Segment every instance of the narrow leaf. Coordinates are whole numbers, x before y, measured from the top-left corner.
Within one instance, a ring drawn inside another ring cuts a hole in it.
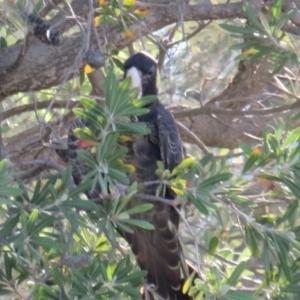
[[[237,266],[229,278],[228,277],[227,283],[228,285],[235,286],[237,284],[240,277],[243,272],[246,268],[246,262],[244,261]]]

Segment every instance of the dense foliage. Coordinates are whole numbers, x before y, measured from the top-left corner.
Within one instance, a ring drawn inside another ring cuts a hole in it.
[[[251,144],[241,143],[233,150],[211,148],[205,154],[196,146],[186,142],[187,158],[171,173],[158,163],[157,173],[161,180],[160,189],[169,184],[177,193],[176,203],[182,203],[180,235],[187,261],[197,269],[198,277],[194,280],[194,274],[187,280],[184,289],[199,299],[245,300],[260,299],[299,299],[300,233],[299,203],[300,197],[300,133],[298,112],[286,114],[284,109],[277,111],[275,106],[282,100],[287,111],[294,104],[295,110],[299,101],[299,38],[281,30],[296,13],[296,9],[281,11],[282,1],[274,1],[270,14],[256,14],[248,4],[243,5],[248,22],[226,21],[212,24],[210,29],[188,41],[184,40],[184,32],[176,31],[176,41],[162,71],[160,99],[165,103],[182,100],[182,103],[195,107],[195,94],[203,93],[199,101],[201,105],[224,86],[233,69],[218,75],[214,85],[210,80],[204,81],[205,92],[197,91],[199,73],[195,72],[195,56],[203,63],[211,48],[225,54],[214,63],[224,64],[226,57],[238,53],[237,60],[249,64],[262,61],[269,72],[269,85],[259,110],[253,103],[247,103],[241,112],[252,116],[267,109],[271,120],[263,131],[262,138]],[[83,142],[81,157],[91,169],[79,186],[75,186],[71,177],[71,168],[67,166],[61,173],[49,169],[38,177],[23,178],[21,169],[7,158],[0,161],[0,265],[0,298],[8,299],[139,299],[145,273],[139,270],[128,246],[115,229],[130,231],[130,225],[152,230],[152,224],[135,218],[135,214],[152,209],[151,199],[145,200],[145,204],[126,210],[125,206],[138,191],[136,182],[129,186],[128,175],[133,167],[123,163],[122,158],[127,150],[122,144],[122,139],[136,134],[148,134],[144,124],[130,122],[130,117],[146,113],[143,104],[152,101],[151,97],[132,100],[137,90],[130,90],[128,80],[118,81],[116,74],[120,75],[121,61],[129,55],[126,51],[106,49],[109,56],[106,61],[105,78],[102,87],[105,92],[103,97],[89,95],[92,87],[87,74],[92,71],[87,66],[78,78],[72,79],[58,89],[54,88],[31,93],[21,93],[8,97],[2,107],[6,112],[19,102],[23,105],[52,100],[54,96],[69,97],[81,106],[73,109],[73,114],[91,122],[95,128],[94,132],[86,128],[77,130],[76,134]],[[57,124],[68,107],[51,109],[51,102],[48,110],[36,110],[36,119],[30,112],[8,118],[1,127],[4,138],[19,136],[21,124],[30,124],[39,121],[41,126]],[[135,2],[124,1],[124,7],[120,8],[117,0],[99,6],[95,26],[100,22],[116,24],[130,38],[131,8]],[[5,24],[0,32],[0,46],[4,48],[18,42],[18,23],[0,12]],[[223,49],[219,44],[205,50],[205,38],[211,32],[231,44],[233,48]],[[103,192],[101,204],[86,198],[84,192],[100,184]],[[188,42],[192,50],[186,57],[186,67],[181,63]],[[145,48],[156,54],[151,36]],[[144,18],[147,12],[135,11],[135,18]],[[23,1],[16,1],[16,11],[23,10]],[[37,11],[43,3],[34,3]],[[171,80],[168,73],[173,73],[176,80]],[[201,46],[205,55],[198,54]],[[11,9],[8,15],[16,14]]]

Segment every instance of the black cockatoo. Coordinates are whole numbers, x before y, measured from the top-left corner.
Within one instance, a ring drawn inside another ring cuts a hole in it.
[[[158,299],[186,300],[191,298],[182,292],[182,285],[188,273],[178,236],[179,215],[174,207],[159,201],[154,201],[152,210],[135,215],[135,217],[154,224],[155,230],[147,230],[132,226],[133,234],[119,231],[130,245],[140,268],[147,271],[147,283],[152,285]],[[164,108],[158,98],[147,106],[149,113],[138,117],[138,122],[144,122],[151,131],[147,136],[136,137],[131,141],[126,143],[129,152],[124,157],[125,162],[134,165],[135,171],[131,176],[130,180],[140,183],[159,180],[156,174],[157,162],[161,161],[166,169],[172,171],[183,159],[183,151],[180,136],[174,119],[170,112]],[[124,64],[124,77],[131,76],[131,87],[138,87],[140,96],[157,95],[158,91],[156,83],[157,75],[157,64],[154,58],[143,51],[130,57]],[[89,126],[87,121],[76,119],[71,126],[68,138],[68,158],[73,167],[73,176],[76,184],[80,183],[83,175],[89,171],[82,163],[77,156],[77,139],[73,132],[74,128]],[[158,184],[143,185],[139,193],[155,197]],[[168,186],[160,196],[170,200],[175,199],[176,195]],[[147,200],[134,197],[128,205],[132,206],[143,203]],[[151,295],[151,299],[156,299]]]

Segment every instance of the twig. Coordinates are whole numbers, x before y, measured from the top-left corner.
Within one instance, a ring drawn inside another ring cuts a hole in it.
[[[128,49],[130,56],[133,56],[135,53],[134,47],[133,43],[132,43],[128,45]]]
[[[203,142],[190,130],[183,124],[181,122],[177,121],[176,122],[177,126],[180,128],[188,135],[192,138],[196,145],[198,145],[201,150],[202,150],[205,155],[210,155],[211,153],[207,148]]]
[[[2,135],[2,130],[1,125],[0,128],[0,162],[3,159],[7,159],[8,161],[9,157],[9,154],[5,146]],[[0,126],[1,124],[3,120],[1,116],[1,113],[0,115]]]
[[[201,279],[205,281],[205,275],[204,277],[201,271],[200,261],[199,254],[199,249],[196,237],[192,229],[187,221],[184,216],[182,212],[176,206],[175,208],[176,210],[179,215],[180,215],[181,219],[185,224],[189,232],[193,238],[194,242],[195,250],[196,254],[197,268],[198,274],[201,278]]]
[[[42,283],[46,283],[47,281],[52,275],[56,270],[58,267],[59,266],[55,266],[54,268],[49,271],[39,283],[41,284]],[[24,300],[31,300],[34,294],[37,290],[39,288],[39,284],[36,284],[32,291]]]
[[[206,115],[211,114],[221,115],[242,116],[253,116],[257,115],[266,116],[271,115],[275,113],[281,113],[285,111],[289,111],[298,108],[300,108],[300,101],[297,101],[292,104],[284,105],[277,107],[269,109],[257,110],[243,110],[245,111],[237,110],[229,110],[208,106],[193,109],[189,109],[182,111],[173,113],[174,117],[177,118],[189,117],[204,114]]]
[[[86,33],[83,26],[76,15],[76,14],[73,10],[72,6],[68,3],[67,4],[71,12],[72,16],[76,21],[78,25],[81,30],[82,35],[82,45],[77,54],[73,64],[72,65],[66,73],[63,78],[57,90],[55,95],[50,102],[46,112],[45,111],[44,120],[56,101],[56,96],[61,90],[64,85],[69,79],[72,74],[76,72],[82,61],[85,53],[87,53],[88,50],[90,46],[89,44],[90,40],[91,27],[93,14],[93,5],[91,0],[89,0],[89,9],[87,21],[88,23],[88,27]],[[40,128],[40,133],[42,133],[44,129],[44,128],[43,124]]]
[[[43,7],[39,13],[40,17],[44,18],[46,15],[60,3],[64,1],[60,0],[54,0],[56,1],[49,0],[47,4]]]
[[[25,112],[36,110],[47,108],[51,102],[51,100],[49,101],[45,101],[32,103],[24,105],[14,107],[8,110],[1,113],[0,114],[0,119],[5,120],[16,115],[18,115]],[[69,107],[68,108],[70,109],[74,107],[79,104],[80,104],[80,101],[75,100],[70,102],[69,100],[65,101],[57,101],[53,104],[52,108],[67,108],[68,103],[69,103]]]
[[[166,8],[171,6],[175,6],[177,4],[173,2],[167,4],[153,3],[149,2],[135,1],[135,7],[140,8],[154,7],[161,7]]]
[[[39,166],[34,166],[34,167],[27,171],[18,172],[12,176],[16,179],[25,180],[23,179],[27,180],[36,176],[44,170],[44,166],[38,165]]]
[[[65,170],[65,168],[61,166],[54,161],[50,159],[45,159],[43,160],[34,160],[22,162],[19,162],[13,165],[8,167],[8,169],[15,169],[23,166],[34,165],[40,165],[44,166],[49,167],[56,170],[60,173],[63,174]]]
[[[175,200],[169,200],[162,197],[150,195],[142,194],[137,193],[136,195],[135,193],[135,197],[137,197],[141,199],[156,202],[161,202],[171,206],[173,206],[175,207],[179,205],[179,201]]]
[[[188,34],[184,40],[183,39],[179,40],[169,44],[168,47],[169,48],[170,48],[184,41],[185,40],[189,40],[190,39],[200,32],[212,22],[211,20],[206,23],[204,24],[198,24],[198,26],[192,33]]]

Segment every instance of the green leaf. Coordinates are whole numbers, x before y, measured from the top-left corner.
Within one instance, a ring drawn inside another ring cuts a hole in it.
[[[84,180],[86,181],[82,181],[77,187],[73,188],[69,191],[69,198],[75,197],[76,196],[83,192],[85,192],[89,190],[91,190],[91,180]]]
[[[243,143],[239,143],[239,148],[241,148],[245,155],[250,156],[252,153],[253,149],[247,144]]]
[[[152,224],[148,222],[143,220],[131,219],[122,219],[122,222],[138,227],[142,228],[143,229],[150,230],[154,230],[155,228]]]
[[[187,293],[189,290],[195,277],[196,273],[193,271],[191,275],[186,279],[182,288],[182,290],[183,294],[187,294]]]
[[[132,105],[137,108],[142,108],[157,100],[157,96],[155,95],[147,95],[149,96],[144,96],[141,98],[135,99],[132,101]],[[147,109],[144,109],[146,113],[150,110]]]
[[[128,107],[123,107],[121,111],[118,112],[118,116],[128,116],[126,117],[134,116],[138,116],[143,115],[149,112],[149,109],[145,108],[138,108],[134,107],[130,102],[130,104],[126,106]]]
[[[295,142],[299,141],[300,133],[300,127],[296,127],[296,128],[290,131],[288,136],[286,140],[284,141],[283,146],[284,147],[286,147]]]
[[[124,172],[120,171],[117,169],[109,168],[108,170],[108,174],[112,179],[116,179],[119,183],[123,184],[127,184],[126,185],[130,183],[129,180],[128,176]]]
[[[8,160],[4,159],[0,161],[0,174],[2,175],[4,172],[7,166],[7,161]]]
[[[45,284],[41,284],[38,289],[38,291],[37,295],[36,295],[38,299],[47,299],[52,300],[60,298],[58,292],[53,289],[53,287],[48,286]]]
[[[258,177],[267,179],[271,181],[275,181],[280,182],[282,181],[280,177],[276,176],[277,175],[270,174],[264,173],[266,174],[259,174],[259,176]]]
[[[1,230],[0,231],[0,236],[5,237],[11,234],[11,233],[17,224],[20,218],[20,214],[17,214],[16,216],[7,220],[6,221],[3,226]]]
[[[122,71],[124,71],[123,62],[121,61],[117,58],[113,56],[112,59],[113,63]]]
[[[255,233],[251,226],[247,225],[245,227],[246,240],[247,244],[251,251],[252,255],[254,258],[258,258],[259,256],[259,250],[257,242],[255,237]]]
[[[124,209],[131,199],[132,197],[136,192],[136,190],[133,190],[127,194],[125,198],[120,198],[115,200],[115,205],[113,211],[116,215],[117,215],[121,214],[124,210]]]
[[[254,153],[252,153],[247,160],[242,171],[242,174],[244,174],[252,168],[256,163],[260,157],[258,154]]]
[[[281,150],[280,145],[278,141],[275,137],[275,136],[270,134],[269,136],[268,134],[267,140],[270,146],[270,147],[277,156],[279,156],[281,154]]]
[[[271,7],[271,16],[273,21],[278,18],[281,12],[283,3],[283,0],[275,0],[273,5]]]
[[[132,7],[135,3],[135,0],[123,0],[123,5],[128,8]]]
[[[11,187],[5,187],[1,186],[0,195],[1,196],[14,197],[19,196],[23,194],[23,191],[17,188]]]
[[[200,183],[199,188],[203,188],[209,186],[226,181],[232,178],[233,174],[231,173],[221,173],[216,175],[215,175],[205,180]]]
[[[77,154],[80,160],[81,160],[85,163],[91,168],[96,168],[97,164],[95,160],[95,159],[92,154],[85,150],[81,149],[77,151]],[[97,147],[98,148],[99,144]]]
[[[219,244],[219,239],[215,236],[211,238],[209,242],[209,248],[208,246],[209,254],[213,255],[215,254]]]
[[[62,193],[66,190],[70,182],[72,175],[72,168],[69,164],[66,169],[61,179],[61,185],[59,189],[59,192]]]
[[[31,214],[29,218],[29,223],[35,223],[39,215],[39,211],[38,209],[34,209]]]
[[[248,293],[244,292],[236,291],[229,291],[225,296],[223,299],[226,300],[258,300]]]
[[[149,133],[149,132],[145,123],[139,123],[141,122],[135,123],[125,123],[115,122],[115,131],[116,131],[121,134],[138,134],[145,135]]]
[[[242,39],[242,35],[253,35],[254,31],[255,32],[252,28],[246,27],[240,27],[232,25],[226,24],[220,24],[219,26],[227,31],[231,32],[232,33],[236,33],[241,35],[241,37]]]
[[[73,131],[76,137],[81,140],[85,140],[96,141],[96,139],[93,133],[90,128],[86,127],[82,127],[84,128],[75,128]]]
[[[117,133],[109,133],[106,137],[104,141],[102,141],[102,143],[97,146],[96,156],[97,158],[97,162],[103,162],[106,157],[111,154],[112,150],[116,148],[115,147],[119,138],[119,134]]]
[[[129,286],[124,286],[125,285],[121,286],[115,286],[115,289],[120,290],[118,291],[123,292],[128,295],[134,298],[140,295],[139,291],[138,290],[134,288]]]
[[[7,43],[6,39],[2,36],[0,38],[0,49],[7,48]]]
[[[128,215],[132,215],[148,211],[152,209],[153,208],[153,204],[149,203],[144,203],[146,204],[142,204],[134,207],[130,209],[126,210],[126,212]]]
[[[129,282],[136,279],[137,278],[141,278],[144,274],[145,276],[145,271],[141,271],[139,272],[135,272],[131,274],[126,274],[126,275],[121,277],[119,273],[118,275],[119,275],[118,283],[122,283]]]
[[[28,235],[33,236],[40,233],[44,228],[53,226],[53,224],[55,217],[53,216],[48,216],[43,219],[37,224],[34,225],[36,226],[30,226],[30,232],[28,229]],[[29,230],[29,227],[28,228]]]
[[[198,196],[197,198],[193,195],[189,193],[186,195],[188,196],[188,200],[193,204],[194,204],[197,209],[202,213],[207,216],[209,215],[209,212],[205,205],[203,204],[201,199]]]
[[[98,209],[98,207],[96,203],[92,201],[88,200],[85,200],[77,199],[75,200],[70,201],[66,201],[62,204],[66,207],[68,207],[72,208],[72,207],[84,210],[85,211],[97,211]]]
[[[291,191],[299,200],[300,198],[300,186],[291,180],[291,179],[284,175],[281,176],[282,181]]]
[[[103,107],[98,104],[95,100],[86,97],[82,97],[80,101],[81,101],[81,103],[84,107],[84,108],[92,113],[96,116],[100,116],[105,117],[105,115]]]
[[[0,286],[0,296],[3,295],[3,296],[12,294],[12,293],[11,289],[6,289],[1,283]]]
[[[264,33],[265,33],[263,26],[261,24],[256,17],[254,13],[254,12],[251,7],[247,2],[243,2],[243,8],[247,17],[247,18],[256,30],[257,29],[259,32]]]
[[[106,77],[104,82],[105,88],[105,98],[106,102],[105,103],[107,107],[108,107],[110,112],[112,112],[113,102],[115,100],[118,87],[119,86],[116,78],[114,73],[113,72],[109,72]]]
[[[4,254],[4,258],[5,270],[6,280],[10,281],[12,278],[12,274],[13,268],[15,268],[16,263],[15,259],[11,258],[7,253]]]
[[[234,49],[240,50],[240,49],[242,50],[251,48],[256,46],[259,45],[260,41],[256,40],[249,40],[251,41],[247,41],[242,43],[235,44],[231,46],[231,50],[232,49],[236,50]]]
[[[50,238],[46,237],[35,237],[31,239],[31,241],[32,243],[45,248],[52,249],[59,249],[59,244],[54,240]]]
[[[297,11],[298,10],[294,8],[289,10],[288,10],[284,12],[280,18],[278,19],[274,25],[275,26],[275,30],[274,33],[278,32],[283,26],[284,25],[296,15]],[[284,0],[279,0],[282,1]]]
[[[130,227],[122,223],[123,221],[122,219],[122,222],[118,221],[119,222],[115,222],[118,229],[120,229],[120,230],[128,233],[133,234],[134,232]]]
[[[259,12],[259,15],[261,23],[263,26],[266,32],[267,33],[269,34],[269,38],[272,39],[273,39],[273,37],[271,31],[270,25],[265,15],[261,12]]]
[[[47,195],[51,192],[51,190],[55,184],[57,178],[53,177],[51,178],[50,178],[44,186],[42,190],[40,191],[38,186],[37,189],[38,187],[38,192],[36,193],[34,193],[34,197],[32,198],[31,202],[37,205],[37,204],[46,203],[50,200],[47,199]]]
[[[173,175],[177,175],[180,171],[181,172],[187,168],[188,168],[195,164],[195,158],[191,157],[188,157],[185,159],[178,165],[174,168],[171,174]]]
[[[299,200],[295,199],[297,200],[292,201],[289,205],[282,217],[278,218],[278,221],[277,219],[276,224],[277,226],[281,224],[287,220],[292,218],[297,212],[299,205]]]
[[[239,264],[235,269],[229,278],[228,277],[227,284],[231,286],[235,286],[238,282],[239,278],[246,268],[246,262],[244,261],[240,263]]]
[[[260,258],[262,263],[264,267],[264,269],[266,273],[270,271],[271,267],[270,262],[269,252],[270,254],[268,238],[266,237],[264,240],[263,244],[263,248],[261,254],[261,258]]]
[[[78,117],[87,121],[94,126],[95,126],[95,128],[101,129],[104,124],[104,120],[107,120],[103,117],[100,117],[89,111],[84,110],[80,108],[74,108],[73,111],[74,114]]]
[[[297,284],[293,284],[285,286],[280,289],[282,293],[283,292],[288,293],[299,295],[300,295],[300,286]]]
[[[280,240],[274,235],[271,236],[273,236],[273,241],[275,246],[276,244],[276,252],[279,260],[280,266],[283,270],[286,277],[288,281],[292,281],[292,278],[291,269],[288,263],[287,257],[286,252],[287,254],[287,250],[286,248]]]
[[[110,152],[107,156],[106,160],[109,164],[110,162],[114,163],[117,161],[115,160],[122,158],[128,151],[129,150],[125,147],[120,147],[120,148],[110,154]]]

